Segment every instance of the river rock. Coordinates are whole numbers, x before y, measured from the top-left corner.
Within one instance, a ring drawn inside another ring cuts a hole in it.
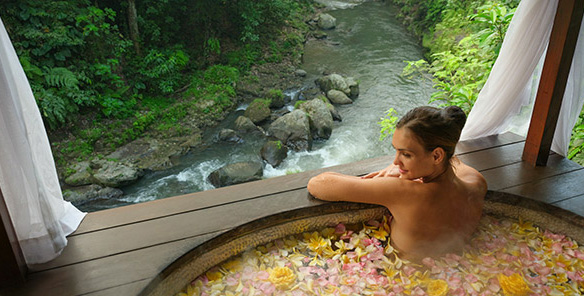
[[[352,99],[354,99],[358,97],[359,93],[359,83],[352,77],[348,77],[345,79],[347,86],[348,86],[350,91],[349,92],[348,96]]]
[[[274,121],[270,126],[268,130],[268,135],[270,135],[281,141],[287,146],[296,151],[310,150],[312,145],[312,138],[310,130],[310,124],[308,116],[304,111],[297,109],[289,113],[288,113]]]
[[[271,108],[281,108],[286,104],[284,94],[280,91],[269,91],[266,96],[270,101],[270,105],[268,106]]]
[[[120,187],[131,183],[137,180],[141,175],[141,170],[129,164],[116,161],[100,159],[101,160],[93,160],[91,166],[94,171],[93,177],[98,184],[109,187]]]
[[[239,143],[243,141],[237,134],[234,130],[230,129],[223,129],[219,132],[218,137],[220,141],[223,141],[228,142]]]
[[[331,74],[329,75],[323,76],[315,80],[315,82],[320,88],[324,93],[328,93],[332,89],[341,91],[346,94],[350,94],[350,89],[345,80],[341,75],[337,74]]]
[[[263,175],[263,165],[259,162],[239,162],[227,165],[211,173],[208,177],[209,182],[217,188],[261,179]]]
[[[288,149],[282,142],[278,140],[279,141],[269,141],[264,144],[260,151],[261,157],[273,167],[277,167],[287,156]]]
[[[336,18],[328,14],[324,13],[321,13],[318,19],[318,25],[321,29],[326,30],[334,29],[336,26]]]
[[[301,69],[296,69],[298,70],[295,70],[294,74],[297,76],[302,77],[306,77],[307,73],[305,70]]]
[[[322,95],[317,98],[323,100],[325,103],[327,108],[331,114],[332,117],[334,121],[342,121],[342,118],[340,114],[334,105],[332,105],[329,99]]]
[[[312,35],[315,39],[319,39],[320,40],[328,38],[328,34],[326,32],[319,30],[317,30],[313,32]]]
[[[65,184],[72,186],[77,186],[88,185],[93,183],[92,169],[91,169],[89,161],[84,161],[76,164],[71,168],[74,172],[70,175],[64,180]]]
[[[240,116],[235,120],[234,125],[236,130],[242,132],[246,132],[257,131],[258,127],[248,118],[244,116]]]
[[[327,98],[334,104],[351,104],[354,102],[343,92],[335,89],[331,89],[331,90],[327,92]]]
[[[103,187],[96,184],[85,186],[81,186],[63,190],[63,198],[77,206],[88,203],[89,202],[95,200],[118,198],[123,195],[123,191],[119,189],[110,187]]]
[[[331,134],[333,126],[333,118],[331,114],[324,101],[318,98],[316,98],[305,103],[300,106],[300,109],[304,111],[308,114],[313,132],[313,137],[318,138],[328,139]]]
[[[255,124],[257,124],[270,117],[271,111],[269,107],[270,103],[268,100],[256,99],[248,106],[244,113],[245,116],[251,120]]]
[[[121,163],[127,163],[134,167],[138,168],[142,170],[157,171],[164,170],[173,167],[177,162],[179,157],[187,152],[193,147],[201,144],[201,137],[199,133],[192,133],[194,134],[162,140],[151,138],[142,138],[131,142],[117,149],[112,153],[106,156],[106,159],[114,159]]]

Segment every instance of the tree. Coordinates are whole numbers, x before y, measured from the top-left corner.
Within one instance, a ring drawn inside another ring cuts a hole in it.
[[[140,35],[138,27],[137,16],[137,12],[135,2],[135,0],[128,0],[128,6],[127,10],[128,18],[128,22],[130,37],[132,41],[137,55],[141,57],[140,40]]]

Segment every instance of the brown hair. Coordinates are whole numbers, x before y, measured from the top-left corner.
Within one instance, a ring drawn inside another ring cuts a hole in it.
[[[413,108],[397,122],[396,128],[400,128],[404,127],[409,129],[417,138],[425,149],[432,151],[436,148],[441,147],[446,153],[446,161],[449,161],[453,155],[462,130],[466,121],[466,114],[458,106],[451,106],[441,109],[428,106]]]

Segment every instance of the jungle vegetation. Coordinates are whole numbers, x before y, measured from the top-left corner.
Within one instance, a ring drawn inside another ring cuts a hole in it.
[[[283,56],[302,50],[303,37],[281,29],[285,27],[299,28],[306,25],[303,19],[312,8],[310,0],[241,0],[235,1],[213,0],[125,0],[121,1],[101,0],[67,0],[55,1],[33,0],[6,0],[0,14],[28,78],[52,142],[57,162],[63,161],[64,156],[88,157],[96,151],[96,141],[104,149],[113,149],[141,136],[149,129],[173,136],[188,133],[188,129],[177,124],[185,117],[185,110],[197,106],[197,102],[214,101],[212,107],[200,111],[211,116],[221,114],[234,106],[236,93],[234,86],[254,64],[278,61]]]
[[[393,0],[396,5],[400,6],[400,17],[405,25],[419,37],[426,51],[426,58],[418,61],[408,61],[403,74],[410,77],[419,75],[433,81],[436,91],[432,96],[429,102],[438,102],[443,105],[455,105],[459,106],[468,113],[474,104],[480,91],[487,79],[501,47],[508,26],[513,16],[519,0],[498,0],[494,1],[482,0]],[[584,166],[584,112],[581,112],[577,123],[573,130],[568,154],[569,158]],[[379,123],[383,126],[391,123],[391,111],[388,116]]]

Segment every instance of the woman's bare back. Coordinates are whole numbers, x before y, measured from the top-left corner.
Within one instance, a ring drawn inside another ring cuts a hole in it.
[[[394,207],[390,210],[393,216],[391,227],[391,241],[394,247],[401,252],[403,257],[413,260],[421,259],[427,256],[437,256],[445,253],[461,251],[479,222],[482,212],[484,192],[486,193],[486,185],[464,182],[457,177],[448,182],[437,180],[427,185],[427,193],[411,197],[412,201],[411,205],[400,207]],[[477,190],[479,186],[485,190]]]

